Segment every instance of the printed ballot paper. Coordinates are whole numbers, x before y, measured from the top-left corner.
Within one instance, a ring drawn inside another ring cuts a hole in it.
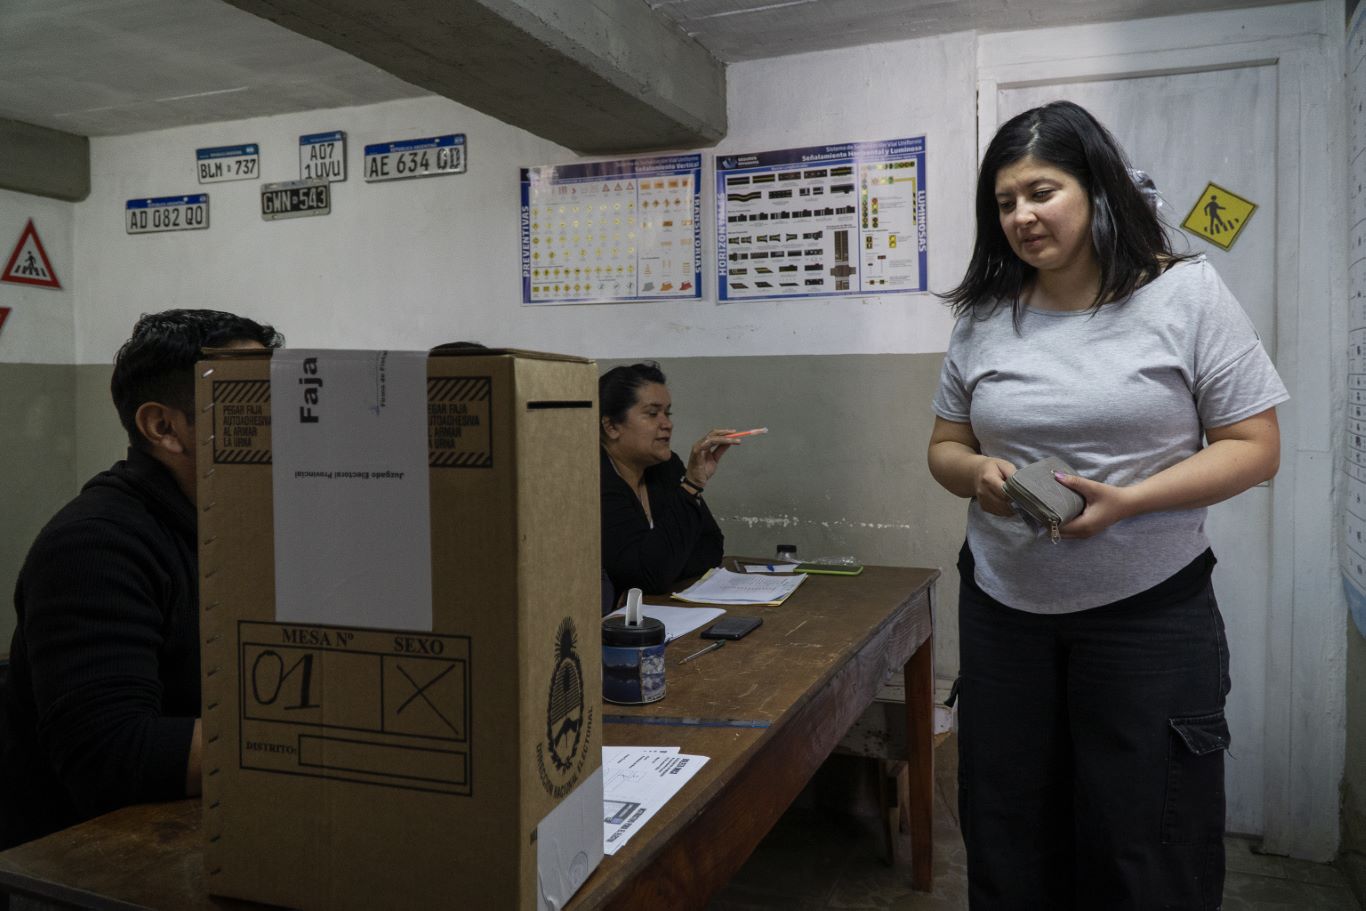
[[[679,754],[679,747],[635,747],[603,746],[602,767],[604,778],[604,854],[614,854],[685,785],[708,760],[705,756]]]
[[[807,577],[799,574],[785,577],[736,573],[721,569],[713,569],[686,590],[674,594],[673,598],[694,603],[733,605],[760,605],[775,606],[781,604]]]
[[[652,617],[664,623],[667,643],[699,628],[725,614],[724,608],[683,607],[648,604],[641,604],[641,613],[645,616]],[[609,616],[625,616],[625,608],[612,612]]]

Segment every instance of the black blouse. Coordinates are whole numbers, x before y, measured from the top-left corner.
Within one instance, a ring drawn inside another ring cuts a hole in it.
[[[686,468],[675,453],[668,462],[650,467],[643,473],[653,519],[653,529],[635,492],[617,473],[605,451],[600,450],[603,566],[617,593],[636,586],[648,594],[666,594],[678,580],[699,575],[722,562],[724,537],[704,501],[685,492],[680,484]]]

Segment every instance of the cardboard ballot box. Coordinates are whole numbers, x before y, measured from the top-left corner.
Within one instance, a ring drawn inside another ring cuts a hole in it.
[[[198,369],[198,491],[203,659],[204,829],[209,892],[307,909],[459,907],[525,909],[562,906],[602,857],[600,582],[596,370],[587,360],[515,351],[434,352],[317,351],[212,351]]]

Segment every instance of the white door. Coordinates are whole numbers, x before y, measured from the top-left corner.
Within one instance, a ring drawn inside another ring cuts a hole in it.
[[[1277,71],[1275,65],[1252,65],[1225,69],[1000,89],[997,98],[998,122],[1051,100],[1068,99],[1085,107],[1110,129],[1137,168],[1149,172],[1166,202],[1160,212],[1170,226],[1175,249],[1205,253],[1254,322],[1270,355],[1275,356],[1276,144]],[[1220,564],[1214,574],[1215,589],[1227,627],[1233,688],[1226,709],[1233,737],[1227,763],[1228,830],[1261,835],[1264,827],[1267,644],[1270,612],[1271,503],[1269,489],[1263,485],[1211,509],[1207,529]],[[1258,205],[1228,252],[1179,227],[1211,181]]]

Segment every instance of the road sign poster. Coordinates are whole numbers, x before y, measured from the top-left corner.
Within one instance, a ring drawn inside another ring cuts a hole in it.
[[[1184,229],[1205,239],[1226,251],[1230,249],[1257,208],[1256,204],[1210,181],[1181,225]]]
[[[0,281],[57,289],[61,286],[34,225],[33,220],[29,219],[0,277]]]

